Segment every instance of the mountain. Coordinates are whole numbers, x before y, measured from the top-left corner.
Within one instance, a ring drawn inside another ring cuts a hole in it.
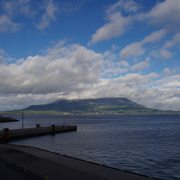
[[[100,98],[98,99],[85,99],[81,100],[79,99],[73,100],[69,100],[61,99],[49,104],[39,105],[32,105],[24,109],[23,110],[23,111],[32,112],[46,112],[51,113],[56,112],[64,114],[174,114],[173,111],[163,111],[146,107],[142,105],[140,105],[125,98]]]

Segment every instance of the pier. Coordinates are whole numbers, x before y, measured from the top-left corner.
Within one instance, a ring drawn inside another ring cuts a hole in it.
[[[10,140],[22,139],[23,138],[39,136],[49,134],[63,133],[64,132],[77,131],[77,126],[69,125],[60,125],[62,126],[56,125],[52,125],[48,127],[41,127],[40,124],[36,124],[36,128],[29,128],[17,129],[11,130],[8,128],[4,128],[4,129],[0,131],[0,142],[8,142]]]

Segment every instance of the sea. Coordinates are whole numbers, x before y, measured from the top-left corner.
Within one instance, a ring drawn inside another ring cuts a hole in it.
[[[29,138],[19,140],[11,141],[10,144],[16,144],[36,147],[48,150],[54,152],[85,160],[120,169],[162,179],[173,180],[180,179],[180,115],[69,115],[47,114],[24,114],[24,122],[22,125],[21,114],[3,114],[3,116],[10,116],[20,120],[19,122],[7,123],[0,123],[0,130],[4,128],[15,129],[35,127],[37,123],[43,126],[49,126],[53,124],[58,125],[68,124],[73,125],[77,125],[77,131]]]

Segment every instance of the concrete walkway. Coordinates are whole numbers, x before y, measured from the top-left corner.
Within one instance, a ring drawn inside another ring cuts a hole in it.
[[[27,179],[32,176],[32,179],[56,180],[64,179],[67,180],[99,180],[103,179],[114,180],[147,180],[152,178],[134,173],[125,172],[117,169],[99,165],[99,164],[87,162],[87,161],[77,159],[55,153],[32,147],[23,146],[6,144],[0,144],[0,162],[2,162],[19,168],[24,174],[28,174]]]

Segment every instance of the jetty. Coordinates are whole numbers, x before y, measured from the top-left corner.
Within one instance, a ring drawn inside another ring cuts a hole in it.
[[[29,128],[15,129],[11,130],[8,128],[4,128],[4,129],[0,131],[0,142],[4,142],[5,143],[11,140],[15,140],[29,137],[42,136],[42,135],[53,134],[67,132],[73,131],[77,131],[77,126],[73,125],[52,125],[48,127],[41,127],[41,125],[37,123],[35,128]]]
[[[1,114],[0,117],[0,123],[9,122],[18,122],[20,120],[17,120],[11,117],[3,117]]]

